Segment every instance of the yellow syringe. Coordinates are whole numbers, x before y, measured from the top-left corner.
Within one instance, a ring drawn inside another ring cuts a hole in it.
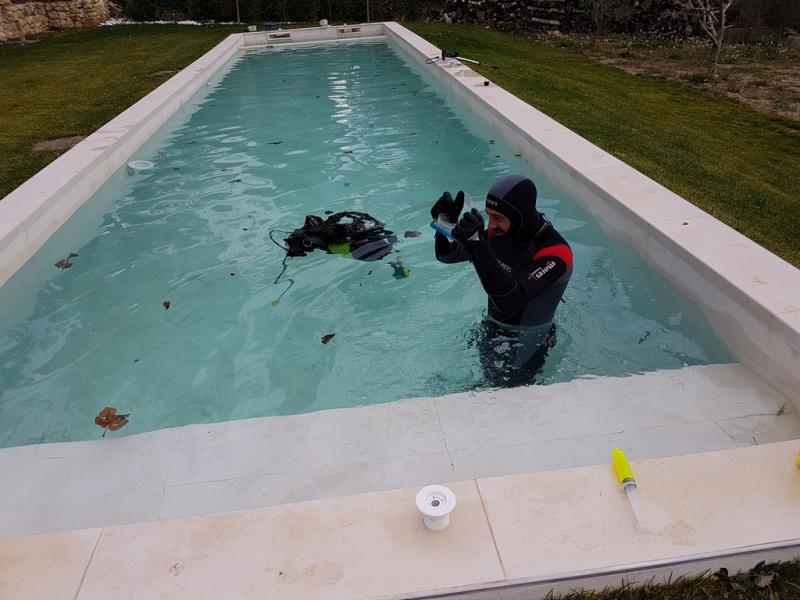
[[[625,454],[622,450],[615,446],[612,455],[612,461],[619,482],[625,491],[635,517],[637,529],[641,531],[649,531],[644,509],[634,476]]]

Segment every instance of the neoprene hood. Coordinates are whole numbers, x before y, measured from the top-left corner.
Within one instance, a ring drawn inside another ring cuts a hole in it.
[[[522,240],[532,239],[541,226],[543,217],[536,209],[537,191],[534,183],[528,178],[518,175],[506,175],[497,181],[488,192],[486,200],[486,207],[504,215],[510,222],[509,230],[506,236],[511,239]]]

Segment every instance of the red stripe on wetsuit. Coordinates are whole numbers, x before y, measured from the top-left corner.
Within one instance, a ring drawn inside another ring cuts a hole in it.
[[[533,259],[535,261],[544,257],[556,257],[560,258],[565,262],[567,269],[571,269],[573,262],[573,254],[571,248],[566,244],[557,244],[540,249],[534,254]]]

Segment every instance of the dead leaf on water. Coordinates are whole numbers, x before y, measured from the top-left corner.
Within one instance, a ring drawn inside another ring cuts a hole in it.
[[[169,310],[171,303],[169,300],[162,302],[162,306],[163,306],[165,310]]]
[[[321,342],[322,344],[326,344],[331,341],[331,340],[336,334],[334,333],[332,334],[327,334],[323,336],[322,335]]]
[[[104,407],[95,418],[95,424],[103,428],[104,429],[103,436],[105,435],[105,430],[117,431],[128,423],[129,414],[117,414],[117,409],[113,407]]]
[[[276,300],[273,300],[271,304],[272,304],[273,307],[279,305],[280,301],[279,299],[274,299]]]

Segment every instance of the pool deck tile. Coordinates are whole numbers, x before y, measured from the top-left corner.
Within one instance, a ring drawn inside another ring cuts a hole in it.
[[[746,446],[786,441],[797,439],[800,428],[800,418],[796,412],[786,412],[779,416],[774,414],[756,415],[728,419],[720,421],[719,425],[734,441],[739,446]]]
[[[619,486],[609,489],[608,481],[614,479],[612,467],[564,470],[528,475],[482,479],[478,483],[501,558],[510,579],[554,574],[693,555],[800,538],[800,476],[797,471],[795,442],[631,463],[651,523],[652,533],[637,532],[628,500]]]
[[[227,511],[234,507],[238,509],[257,507],[382,490],[413,486],[422,486],[433,483],[458,479],[447,452],[408,455],[319,468],[301,469],[283,473],[256,475],[224,480],[171,486],[166,488],[164,504],[159,518],[164,519]]]
[[[397,402],[385,406],[383,412],[368,408],[338,409],[268,419],[255,419],[186,427],[173,463],[168,484],[173,485],[272,473],[283,473],[301,469],[344,465],[359,462],[420,453],[440,453],[446,451],[433,406],[421,403]],[[275,439],[286,440],[286,444],[275,444]]]
[[[57,501],[70,502],[84,498],[118,494],[129,494],[152,488],[162,488],[166,483],[171,461],[182,433],[182,429],[176,428],[123,437],[85,442],[44,444],[7,449],[0,452],[0,470],[4,490],[0,502],[0,508],[53,503]],[[30,457],[34,459],[36,467],[31,469]],[[20,460],[20,456],[28,456],[30,460]]]
[[[459,499],[448,529],[439,533],[425,530],[414,504],[415,489],[411,489],[287,505],[250,511],[124,527],[104,530],[77,600],[211,598],[346,599],[376,597],[500,580],[504,577],[474,481],[450,484]]]
[[[0,530],[3,538],[28,535],[32,532],[53,532],[106,526],[110,524],[119,525],[151,521],[157,518],[163,504],[165,492],[164,487],[154,487],[117,494],[89,495],[59,502],[30,504],[25,506],[0,507]]]
[[[88,529],[83,531],[5,540],[0,539],[0,598],[11,600],[74,600],[100,536],[101,529]]]
[[[653,385],[655,377],[646,375],[623,378],[580,379],[554,385],[511,389],[477,395],[457,394],[436,398],[436,404],[450,452],[469,451],[502,445],[509,439],[533,442],[608,434],[627,430],[709,419],[696,404],[693,383],[703,381],[705,367],[701,376],[690,370],[658,371],[659,385]]]
[[[530,443],[517,443],[451,453],[457,478],[478,478],[572,468],[604,464],[608,462],[611,451],[616,445],[640,459],[686,454],[687,443],[691,443],[693,453],[734,448],[736,444],[714,421],[696,421],[608,434],[556,440],[549,440]],[[800,431],[799,422],[794,431]]]

